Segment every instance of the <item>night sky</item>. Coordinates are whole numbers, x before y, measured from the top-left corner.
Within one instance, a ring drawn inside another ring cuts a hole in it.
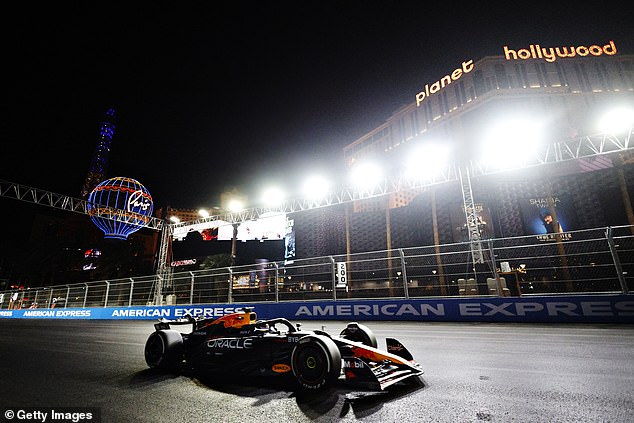
[[[413,101],[419,89],[457,68],[462,61],[501,54],[503,45],[522,49],[533,43],[548,46],[605,44],[614,39],[620,53],[634,53],[632,16],[625,3],[585,3],[559,7],[533,2],[509,2],[505,8],[485,2],[468,2],[469,6],[458,6],[453,2],[415,2],[315,1],[201,2],[156,2],[126,2],[119,6],[104,2],[67,6],[38,4],[20,5],[4,15],[2,32],[4,83],[4,113],[0,159],[0,178],[76,197],[78,196],[96,145],[100,121],[109,107],[116,108],[118,123],[110,155],[108,176],[129,176],[142,182],[153,195],[156,206],[191,208],[217,205],[219,193],[234,186],[250,194],[266,183],[277,183],[289,191],[296,189],[304,174],[312,169],[336,175],[343,166],[342,148],[386,120],[398,108]]]

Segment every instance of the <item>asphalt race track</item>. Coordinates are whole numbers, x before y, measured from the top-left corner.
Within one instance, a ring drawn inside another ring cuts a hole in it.
[[[143,356],[144,341],[153,328],[151,321],[0,320],[0,411],[31,407],[93,407],[99,409],[103,422],[301,422],[306,421],[435,422],[633,422],[634,398],[630,389],[634,376],[634,327],[630,325],[556,325],[522,324],[407,323],[367,322],[379,339],[379,348],[385,348],[385,336],[394,336],[410,349],[425,371],[420,383],[406,384],[382,393],[356,391],[340,386],[319,394],[296,394],[288,383],[269,379],[234,381],[215,378],[199,378],[194,375],[167,375],[147,368]],[[335,335],[345,326],[345,322],[304,322],[304,329],[324,329]]]

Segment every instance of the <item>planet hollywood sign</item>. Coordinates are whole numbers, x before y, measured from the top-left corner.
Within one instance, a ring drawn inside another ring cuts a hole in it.
[[[614,41],[610,40],[606,45],[575,46],[543,47],[538,44],[530,44],[527,48],[511,49],[507,46],[503,46],[503,50],[504,56],[507,61],[516,60],[543,60],[550,63],[554,62],[559,58],[585,57],[589,55],[597,57],[602,55],[611,56],[617,54],[617,48]],[[462,77],[463,75],[472,71],[474,67],[473,60],[469,60],[462,63],[460,67],[431,84],[425,84],[424,89],[417,93],[415,97],[417,107],[431,95],[437,93],[448,85]]]

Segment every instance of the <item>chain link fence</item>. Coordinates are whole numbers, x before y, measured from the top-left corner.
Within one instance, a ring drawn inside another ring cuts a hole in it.
[[[634,226],[618,226],[544,235],[482,240],[483,263],[474,263],[470,242],[350,254],[195,271],[53,286],[0,292],[0,309],[28,308],[128,307],[132,306],[210,304],[351,299],[450,297],[457,296],[519,296],[587,293],[629,293],[634,287]]]

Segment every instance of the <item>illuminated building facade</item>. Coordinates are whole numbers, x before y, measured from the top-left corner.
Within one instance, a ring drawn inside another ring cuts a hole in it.
[[[397,110],[382,124],[345,147],[343,151],[348,166],[368,160],[378,162],[392,174],[396,173],[413,146],[425,143],[444,143],[451,146],[456,159],[464,162],[478,159],[483,131],[497,121],[516,114],[544,121],[546,135],[551,142],[599,132],[596,128],[599,116],[613,106],[634,106],[634,55],[619,54],[609,55],[559,58],[553,61],[520,57],[489,56],[461,67],[468,70],[432,93],[428,90],[421,102],[412,92],[412,102]],[[522,236],[533,233],[535,214],[545,198],[552,197],[559,201],[561,220],[566,219],[567,230],[631,223],[631,204],[626,193],[634,199],[634,172],[632,155],[627,153],[559,163],[520,171],[477,178],[474,182],[473,193],[478,213],[484,222],[482,237]],[[299,214],[296,219],[298,253],[302,256],[357,252],[465,241],[463,201],[459,182],[452,182],[355,202],[346,212],[343,207],[335,207],[327,212]],[[301,229],[311,227],[328,229],[315,232]],[[302,254],[308,243],[311,254]],[[420,88],[423,92],[427,85],[422,81]]]
[[[472,71],[421,101],[415,101],[399,109],[384,123],[344,148],[344,156],[348,165],[364,159],[379,160],[383,162],[398,162],[400,156],[408,152],[407,146],[427,140],[457,145],[459,151],[475,156],[473,149],[481,132],[481,128],[491,124],[495,118],[514,113],[522,113],[549,118],[548,131],[553,139],[559,139],[597,132],[593,127],[601,113],[611,105],[626,104],[632,105],[634,101],[634,55],[616,55],[612,56],[561,58],[553,62],[542,60],[509,60],[504,56],[489,56],[475,62]],[[406,205],[417,195],[413,192],[392,194],[388,207],[398,207]],[[380,200],[373,205],[369,203],[355,206],[366,210],[379,207]]]
[[[344,148],[344,158],[351,167],[366,160],[379,161],[386,174],[398,175],[412,147],[427,143],[439,143],[451,146],[454,160],[462,163],[480,159],[483,134],[493,124],[519,115],[542,123],[547,142],[576,139],[583,135],[597,133],[596,124],[602,114],[613,106],[634,106],[634,55],[586,55],[582,57],[562,57],[550,62],[540,58],[524,58],[530,49],[517,49],[518,59],[509,60],[504,55],[460,63],[437,83],[420,83],[424,97],[412,92],[412,102],[395,111],[385,122]],[[482,238],[539,235],[548,230],[542,220],[547,218],[549,199],[553,200],[559,226],[565,231],[610,226],[633,224],[630,198],[634,198],[634,161],[630,151],[575,160],[571,160],[473,178],[473,199]],[[296,251],[296,258],[303,258],[468,241],[462,184],[455,178],[444,183],[397,191],[387,195],[293,213]],[[517,127],[507,135],[512,138],[525,132],[525,128]]]

